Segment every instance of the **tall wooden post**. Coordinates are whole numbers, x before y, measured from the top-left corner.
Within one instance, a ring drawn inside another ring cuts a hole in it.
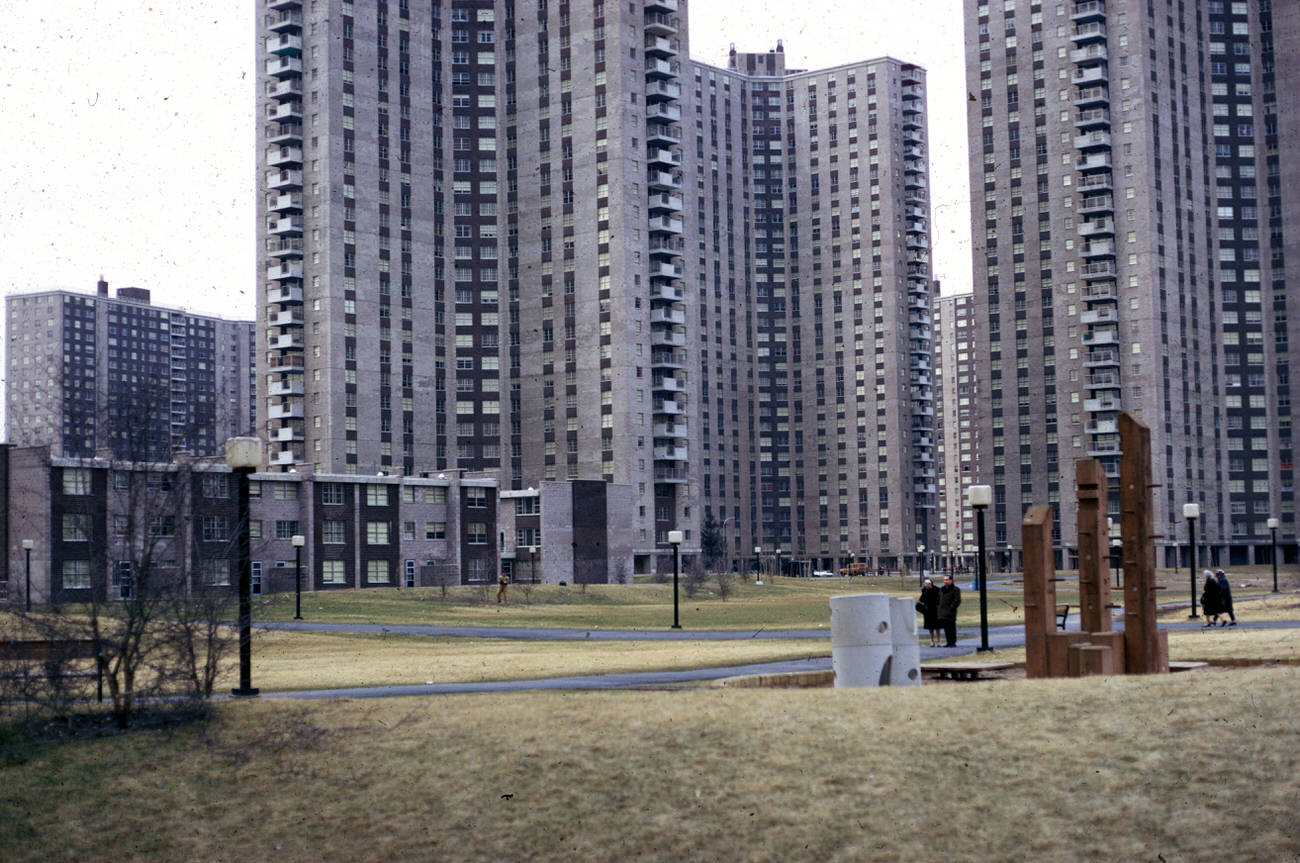
[[[1109,568],[1107,564],[1109,547],[1107,524],[1108,493],[1107,482],[1101,463],[1092,459],[1076,460],[1076,470],[1080,607],[1080,630],[1089,633],[1111,630]]]
[[[1047,649],[1048,635],[1055,632],[1055,586],[1052,539],[1052,511],[1050,506],[1029,506],[1022,523],[1023,562],[1025,609],[1026,675],[1031,678],[1044,678],[1049,676]]]
[[[1126,412],[1119,412],[1119,427],[1121,442],[1121,489],[1125,623],[1125,667],[1128,674],[1167,672],[1167,658],[1162,659],[1161,640],[1156,623],[1156,597],[1154,540],[1152,525],[1153,505],[1151,476],[1150,429]]]

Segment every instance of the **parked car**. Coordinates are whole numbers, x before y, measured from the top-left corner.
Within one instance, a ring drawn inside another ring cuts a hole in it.
[[[812,577],[825,578],[833,577],[833,572],[826,570],[815,570]]]

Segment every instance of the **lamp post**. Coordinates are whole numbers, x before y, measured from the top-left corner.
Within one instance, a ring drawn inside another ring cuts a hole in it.
[[[779,546],[775,550],[775,557],[773,577],[774,579],[778,576],[782,574],[782,570],[780,562],[782,550]]]
[[[301,594],[302,590],[301,573],[301,561],[302,549],[305,543],[305,536],[298,534],[292,536],[291,540],[292,544],[295,549],[295,592],[296,596],[295,611],[295,620],[302,620],[301,609]]]
[[[972,485],[967,488],[967,503],[976,513],[977,557],[977,576],[979,587],[980,626],[981,640],[979,651],[989,651],[987,604],[984,511],[991,504],[992,490],[990,485]]]
[[[754,553],[756,560],[756,565],[758,569],[756,584],[761,586],[763,584],[762,575],[762,562],[761,555],[762,551],[761,546],[757,545],[754,548]]]
[[[232,690],[234,696],[256,696],[259,690],[251,686],[251,544],[249,526],[249,482],[251,473],[260,465],[262,453],[261,440],[255,437],[236,437],[226,440],[226,462],[236,475],[238,484],[238,534],[237,539],[239,574],[238,578],[240,685]]]
[[[1183,507],[1183,514],[1188,523],[1189,535],[1189,574],[1191,609],[1189,619],[1197,619],[1196,575],[1195,571],[1196,565],[1196,554],[1195,523],[1200,514],[1200,509],[1198,503],[1186,503]]]
[[[1279,525],[1279,520],[1276,518],[1268,518],[1267,525],[1271,533],[1271,539],[1272,545],[1271,556],[1273,575],[1273,593],[1279,593],[1278,583],[1277,564],[1277,532]]]
[[[674,569],[673,574],[673,629],[681,629],[679,621],[679,608],[678,589],[680,569],[680,545],[683,540],[683,531],[673,530],[668,532],[668,542],[673,548]]]
[[[531,545],[528,547],[530,558],[530,569],[531,581],[533,584],[537,584],[537,562],[536,558],[537,552],[537,545]]]
[[[22,544],[22,549],[27,556],[27,611],[31,611],[31,550],[36,547],[36,543],[31,541],[31,539],[23,539]],[[1278,583],[1277,577],[1273,577],[1273,585]]]

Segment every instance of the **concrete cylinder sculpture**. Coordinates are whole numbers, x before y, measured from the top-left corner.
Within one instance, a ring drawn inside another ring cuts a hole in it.
[[[831,620],[832,664],[835,675],[835,688],[889,685],[891,681],[894,651],[892,614],[890,596],[882,594],[833,595],[830,600]]]
[[[893,658],[889,686],[921,685],[920,645],[917,636],[917,613],[915,609],[915,600],[910,597],[892,597],[890,601],[891,619],[891,626],[893,638]]]

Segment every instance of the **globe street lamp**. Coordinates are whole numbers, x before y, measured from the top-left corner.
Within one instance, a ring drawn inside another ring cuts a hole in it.
[[[1267,525],[1271,533],[1272,543],[1271,557],[1273,574],[1273,593],[1279,593],[1278,583],[1277,564],[1277,532],[1279,525],[1279,520],[1276,518],[1268,518]]]
[[[680,567],[680,545],[683,540],[683,531],[672,530],[668,532],[668,542],[673,548],[674,569],[673,574],[673,629],[681,629],[679,621],[679,609],[678,590]]]
[[[31,541],[31,539],[23,539],[22,544],[22,549],[27,556],[27,611],[31,611],[31,550],[36,547],[36,543]],[[1274,576],[1272,584],[1277,584],[1278,580]],[[1274,537],[1279,534],[1274,532]]]
[[[757,575],[756,585],[763,585],[762,574],[762,562],[761,555],[762,551],[761,546],[756,545],[753,550],[756,559]]]
[[[256,696],[259,690],[251,686],[251,555],[249,495],[250,476],[261,463],[262,447],[260,439],[255,437],[235,437],[227,440],[225,446],[226,463],[236,475],[238,484],[237,537],[239,576],[238,580],[240,685],[232,690],[232,694],[238,696]]]
[[[1189,573],[1191,608],[1189,619],[1197,619],[1196,574],[1196,554],[1195,523],[1200,514],[1200,509],[1198,503],[1186,503],[1183,507],[1183,514],[1188,523],[1190,551],[1189,560]]]
[[[301,609],[301,592],[302,588],[301,577],[301,561],[302,549],[305,543],[305,536],[298,534],[294,534],[291,539],[292,544],[295,549],[295,591],[296,595],[295,616],[294,620],[302,620]]]
[[[977,561],[977,575],[979,590],[981,645],[979,651],[989,651],[988,630],[984,516],[984,511],[992,502],[992,490],[990,485],[972,485],[967,488],[967,503],[975,512],[976,516],[978,552]]]

